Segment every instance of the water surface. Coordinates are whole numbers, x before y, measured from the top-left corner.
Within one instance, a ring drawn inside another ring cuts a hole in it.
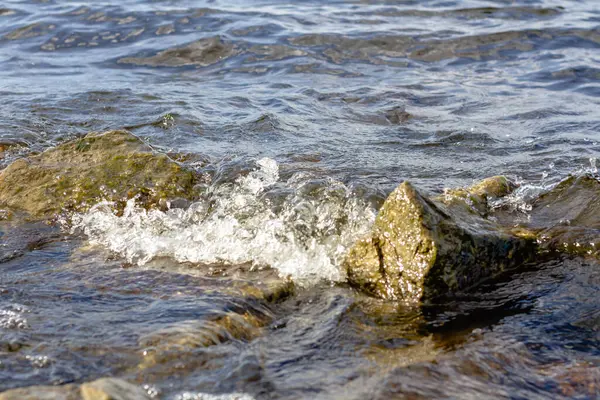
[[[5,1],[0,8],[0,165],[92,131],[127,128],[160,151],[186,154],[184,162],[205,174],[208,210],[147,214],[135,209],[120,219],[98,208],[77,218],[75,230],[38,224],[0,227],[0,390],[37,384],[82,382],[105,376],[120,376],[145,387],[155,397],[188,399],[234,393],[251,398],[529,398],[595,398],[600,387],[598,265],[574,258],[530,267],[481,287],[476,293],[452,303],[414,309],[368,299],[347,288],[339,263],[349,245],[368,230],[381,201],[404,179],[433,193],[502,173],[523,184],[516,212],[527,211],[526,200],[570,174],[596,169],[600,123],[600,8],[593,0],[401,1],[159,1],[83,2],[79,1]],[[258,301],[242,289],[244,282],[266,281],[277,274],[291,276],[298,289],[293,297],[274,302]]]

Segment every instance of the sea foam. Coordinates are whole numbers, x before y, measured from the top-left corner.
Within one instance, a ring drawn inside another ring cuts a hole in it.
[[[344,185],[331,179],[316,179],[307,174],[297,173],[284,182],[280,180],[278,164],[273,159],[263,158],[256,162],[253,170],[229,183],[216,184],[208,188],[202,199],[185,209],[155,210],[147,211],[136,206],[135,199],[129,200],[122,216],[116,216],[107,202],[98,204],[85,213],[73,217],[73,228],[86,234],[91,243],[102,245],[134,264],[143,265],[158,257],[170,257],[179,262],[206,264],[231,264],[250,263],[254,266],[269,266],[278,270],[280,276],[289,276],[301,285],[310,285],[322,280],[336,282],[345,280],[345,273],[339,268],[347,249],[360,237],[369,231],[375,216],[375,210],[357,197]]]

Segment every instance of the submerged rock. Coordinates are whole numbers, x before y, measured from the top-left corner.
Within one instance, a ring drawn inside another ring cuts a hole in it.
[[[493,222],[480,215],[488,195],[500,195],[511,189],[504,179],[495,178],[456,193],[452,198],[442,198],[435,202],[423,195],[408,182],[401,184],[387,199],[378,214],[371,234],[354,245],[344,262],[350,284],[374,296],[386,299],[402,300],[413,303],[434,298],[443,295],[464,291],[484,279],[515,267],[532,259],[536,252],[536,242],[531,238],[521,238],[506,232]],[[473,208],[469,201],[478,206]],[[478,202],[472,202],[475,195]]]
[[[142,204],[147,207],[156,205],[165,198],[175,198],[192,199],[194,195],[193,188],[196,178],[194,173],[185,169],[165,155],[156,153],[138,138],[127,131],[110,131],[103,133],[91,133],[82,138],[65,143],[37,155],[17,160],[0,172],[0,208],[5,207],[26,212],[34,219],[43,219],[50,218],[65,210],[83,210],[100,200],[121,201],[137,196]]]
[[[143,389],[126,381],[115,378],[102,378],[92,382],[86,383],[79,386],[72,384],[57,386],[34,386],[9,390],[0,394],[0,400],[147,400],[151,398]]]
[[[234,45],[228,42],[224,41],[219,37],[210,37],[212,38],[201,39],[183,46],[164,50],[153,56],[145,57],[126,57],[118,60],[118,63],[139,65],[155,67],[174,67],[191,66],[206,67],[222,61],[239,53]]]
[[[144,348],[142,361],[138,366],[138,370],[149,370],[161,365],[167,367],[173,363],[178,364],[182,359],[194,356],[196,349],[217,345],[231,340],[250,341],[261,335],[266,326],[272,322],[273,316],[268,313],[247,311],[242,313],[230,311],[212,320],[205,321],[201,320],[190,320],[175,324],[143,336],[140,339],[140,346]]]

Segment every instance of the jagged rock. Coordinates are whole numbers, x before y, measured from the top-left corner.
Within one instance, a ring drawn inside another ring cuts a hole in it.
[[[91,133],[83,138],[68,142],[37,155],[17,160],[0,172],[0,208],[9,208],[26,212],[34,219],[47,219],[65,210],[83,210],[99,200],[120,201],[137,195],[143,205],[149,207],[157,204],[161,199],[172,198],[192,199],[196,177],[194,173],[185,169],[165,155],[156,153],[138,138],[127,131],[111,131],[103,133]]]
[[[531,260],[536,252],[536,242],[531,238],[520,238],[506,232],[493,222],[484,218],[478,211],[459,201],[435,202],[423,195],[408,182],[403,182],[387,199],[378,214],[371,234],[355,244],[344,261],[350,284],[376,297],[401,300],[413,303],[434,298],[438,296],[464,291],[484,279]],[[489,194],[500,194],[509,189],[508,185],[497,185],[498,178],[465,191],[481,197]]]

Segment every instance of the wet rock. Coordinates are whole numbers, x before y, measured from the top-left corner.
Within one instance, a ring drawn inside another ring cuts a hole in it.
[[[551,190],[541,196],[533,202],[529,227],[534,228],[548,228],[560,225],[591,227],[600,228],[600,182],[594,177],[590,175],[584,175],[582,176],[571,176],[564,180]]]
[[[18,148],[22,148],[27,146],[26,143],[17,141],[5,140],[4,141],[0,141],[0,160],[3,159],[8,151]]]
[[[240,274],[247,278],[250,273],[253,277],[249,280],[234,279],[227,282],[226,287],[219,287],[217,291],[237,300],[232,310],[230,305],[226,310],[216,311],[214,315],[203,319],[182,321],[165,326],[158,330],[143,334],[139,339],[139,346],[144,349],[143,358],[136,370],[146,373],[157,374],[167,373],[173,368],[181,373],[179,366],[182,362],[189,366],[195,365],[199,368],[205,368],[208,361],[202,357],[207,354],[204,350],[209,347],[233,341],[248,342],[260,337],[275,318],[271,311],[269,303],[281,301],[294,293],[294,285],[290,280],[277,278],[268,271],[272,270],[251,272],[239,270]],[[227,273],[238,274],[228,269]]]
[[[138,138],[125,131],[110,131],[103,133],[91,133],[83,138],[68,142],[34,156],[17,160],[0,172],[0,208],[9,208],[26,212],[34,219],[46,219],[66,210],[84,210],[101,199],[120,203],[135,196],[144,207],[152,207],[162,199],[179,198],[190,200],[195,196],[192,189],[197,178],[194,173],[185,169],[165,155],[156,153]]]
[[[263,330],[272,320],[272,316],[267,313],[263,313],[246,311],[242,313],[228,312],[210,321],[193,320],[176,324],[144,336],[140,340],[140,345],[145,348],[143,361],[138,368],[144,370],[156,366],[177,362],[185,357],[189,357],[191,352],[195,349],[216,345],[231,340],[249,341],[259,336]]]
[[[488,200],[506,196],[514,191],[517,187],[517,185],[504,176],[493,176],[476,183],[471,186],[466,188],[448,189],[445,191],[443,196],[435,198],[448,206],[466,206],[484,216],[488,214],[489,209]]]
[[[241,314],[233,312],[229,312],[211,321],[186,321],[173,326],[162,329],[149,335],[144,336],[140,341],[141,347],[151,347],[164,350],[171,349],[182,349],[189,348],[206,347],[234,339],[248,341],[258,336],[261,327],[267,324],[270,320],[269,316],[263,315],[258,315],[248,312]]]
[[[594,176],[588,175],[568,177],[551,190],[541,196],[533,202],[529,223],[523,226],[531,231],[536,232],[544,248],[548,250],[578,255],[588,255],[600,258],[600,183]]]
[[[0,17],[4,16],[8,16],[13,15],[16,13],[14,10],[4,8],[0,8]]]
[[[480,213],[461,202],[452,201],[445,204],[440,201],[433,201],[422,194],[409,183],[405,181],[387,199],[378,214],[371,234],[354,245],[345,261],[349,284],[379,298],[399,300],[413,303],[463,291],[478,283],[485,278],[492,276],[531,260],[537,251],[534,239],[517,237],[503,230],[493,222],[484,218]],[[503,192],[507,187],[495,184],[500,181],[496,179],[469,189],[466,193],[481,196]]]
[[[4,35],[3,38],[9,40],[13,40],[26,39],[44,35],[48,33],[52,30],[56,28],[56,26],[51,24],[33,23],[32,24],[26,25]]]
[[[80,388],[81,396],[82,400],[147,400],[151,398],[143,389],[137,386],[120,379],[114,378],[103,378],[89,383],[82,384]]]
[[[282,278],[278,277],[275,278],[253,282],[244,282],[232,289],[232,291],[237,291],[241,295],[245,297],[253,297],[259,300],[263,300],[272,303],[283,301],[293,296],[296,292],[296,288],[293,281],[288,278]]]
[[[60,232],[58,228],[49,226],[42,222],[30,223],[19,218],[21,216],[12,216],[3,221],[2,217],[2,213],[0,212],[0,248],[0,264],[22,256],[27,253],[41,248],[54,242],[61,238]]]
[[[77,385],[64,385],[62,386],[34,386],[9,390],[2,393],[0,393],[0,400],[80,400],[81,398]]]

